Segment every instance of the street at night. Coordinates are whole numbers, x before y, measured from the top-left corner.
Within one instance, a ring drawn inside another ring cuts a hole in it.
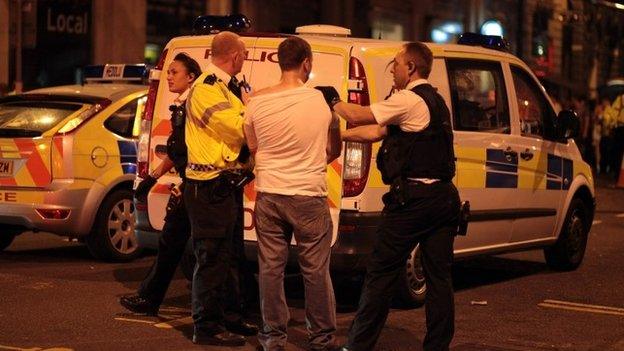
[[[482,257],[457,262],[454,266],[454,284],[456,291],[456,334],[450,349],[456,351],[601,350],[624,351],[624,277],[622,273],[624,244],[624,189],[615,189],[605,180],[599,180],[597,190],[597,209],[584,261],[576,271],[562,273],[549,270],[545,264],[541,250],[491,257]],[[3,307],[0,311],[0,350],[199,350],[204,349],[225,350],[229,348],[196,346],[191,343],[190,293],[186,279],[178,272],[158,317],[148,317],[129,313],[118,304],[118,296],[133,293],[146,273],[153,259],[153,255],[146,255],[134,262],[121,264],[104,263],[93,260],[85,246],[78,243],[69,243],[56,236],[42,233],[28,233],[19,237],[0,257],[0,299]],[[392,310],[378,345],[378,350],[420,350],[425,329],[423,308],[409,310]],[[289,325],[289,350],[305,350],[306,340],[302,286],[299,275],[290,275],[286,284],[292,316]],[[343,341],[358,301],[344,292],[354,288],[341,279],[336,288],[338,296],[338,335]],[[254,350],[258,343],[253,336],[244,347],[230,349]],[[251,319],[260,322],[259,310],[251,313]]]

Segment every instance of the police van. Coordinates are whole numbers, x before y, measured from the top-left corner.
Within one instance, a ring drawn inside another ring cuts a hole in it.
[[[136,173],[136,159],[137,141],[140,129],[140,119],[146,99],[147,89],[143,83],[147,74],[146,65],[105,65],[85,67],[85,84],[51,87],[0,99],[0,251],[9,246],[17,234],[27,231],[43,231],[84,240],[94,257],[110,260],[130,260],[140,253],[134,231],[135,222],[132,186]]]
[[[468,36],[465,44],[427,44],[433,53],[433,67],[429,80],[446,101],[452,116],[457,173],[453,180],[463,201],[470,202],[471,213],[466,236],[458,236],[455,242],[456,258],[538,248],[543,248],[547,263],[555,269],[566,270],[575,269],[582,261],[595,208],[593,178],[590,168],[583,160],[572,138],[578,133],[578,122],[573,112],[565,111],[556,116],[550,98],[526,64],[505,50],[501,38]],[[380,143],[346,142],[342,156],[327,166],[328,200],[334,225],[331,266],[334,271],[362,273],[372,249],[383,206],[380,198],[389,189],[383,182],[374,162]],[[313,67],[308,86],[330,85],[336,88],[344,101],[366,105],[382,100],[392,92],[392,76],[388,67],[403,43],[394,41],[352,38],[349,29],[324,25],[297,27],[297,35],[310,42],[313,53]],[[170,128],[168,107],[175,97],[167,89],[162,72],[178,53],[184,52],[196,59],[203,69],[209,64],[212,34],[173,38],[167,45],[156,68],[151,71],[149,92],[139,145],[139,177],[144,177],[162,161]],[[243,33],[241,35],[249,52],[240,75],[256,90],[276,84],[280,76],[276,48],[287,35]],[[172,173],[161,178],[148,196],[146,204],[137,204],[137,227],[141,241],[155,238],[154,232],[162,228],[170,184],[180,180]],[[426,287],[416,248],[405,264],[406,268],[398,298],[410,305],[422,303]],[[254,187],[251,183],[245,189],[245,233],[247,258],[255,261]],[[203,26],[214,32],[216,26]]]

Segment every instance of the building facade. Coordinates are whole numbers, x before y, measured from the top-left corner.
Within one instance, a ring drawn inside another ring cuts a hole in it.
[[[511,51],[526,62],[552,93],[565,98],[575,94],[594,95],[597,88],[612,78],[624,76],[624,43],[617,33],[624,33],[624,6],[612,1],[587,0],[310,0],[295,2],[287,0],[0,0],[0,86],[12,90],[21,70],[21,80],[25,89],[80,81],[81,67],[88,64],[138,62],[155,63],[162,49],[171,37],[192,34],[192,21],[201,14],[243,13],[252,19],[252,31],[294,33],[296,26],[320,23],[349,27],[353,36],[398,40],[453,42],[464,31],[495,33],[499,32],[510,41]]]

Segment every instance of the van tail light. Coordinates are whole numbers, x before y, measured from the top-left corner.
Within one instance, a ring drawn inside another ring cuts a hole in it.
[[[149,157],[150,137],[153,117],[155,106],[156,97],[160,81],[160,72],[162,71],[168,50],[166,48],[161,54],[158,63],[150,72],[150,81],[148,90],[147,99],[141,120],[141,124],[138,147],[138,155],[137,160],[138,176],[145,179],[149,173]]]
[[[361,194],[366,185],[371,161],[372,143],[346,142],[345,147],[345,155],[343,173],[343,197],[352,197]],[[369,94],[365,72],[362,63],[356,58],[351,56],[349,67],[348,102],[366,106],[370,104]],[[351,124],[347,124],[347,128],[351,128]]]

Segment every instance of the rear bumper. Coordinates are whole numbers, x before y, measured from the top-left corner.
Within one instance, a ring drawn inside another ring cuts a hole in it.
[[[13,201],[3,201],[0,207],[0,224],[7,224],[27,230],[35,230],[55,233],[60,235],[75,236],[87,235],[89,229],[85,224],[85,219],[83,215],[85,207],[89,207],[86,201],[90,188],[86,186],[76,190],[72,187],[73,183],[69,180],[54,182],[47,188],[26,189],[20,188],[15,190],[8,188],[0,190],[0,195],[5,199],[9,199]],[[63,219],[53,219],[45,218],[37,212],[37,209],[54,210],[69,210],[69,215]]]
[[[338,234],[337,239],[332,248],[330,265],[333,272],[342,273],[365,272],[369,257],[372,253],[376,235],[376,231],[381,219],[381,212],[363,213],[348,211],[342,211],[339,218]],[[150,226],[146,206],[135,199],[136,218],[137,222],[135,227],[136,233],[140,246],[152,249],[158,249],[158,237],[159,231]],[[251,261],[257,262],[258,246],[256,241],[245,241],[244,246],[246,258]],[[291,267],[297,265],[297,246],[291,246],[288,262]]]

